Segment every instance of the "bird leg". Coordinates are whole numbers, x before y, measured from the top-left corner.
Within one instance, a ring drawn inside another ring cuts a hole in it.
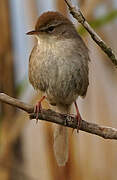
[[[36,115],[36,123],[37,123],[39,118],[38,115],[41,111],[41,105],[42,101],[47,97],[45,96],[43,96],[37,103],[34,107],[34,112]]]
[[[78,106],[75,100],[74,104],[76,109],[76,114],[77,112],[76,118],[78,122],[77,128],[77,132],[79,132],[81,121],[82,120],[81,116],[79,112]]]

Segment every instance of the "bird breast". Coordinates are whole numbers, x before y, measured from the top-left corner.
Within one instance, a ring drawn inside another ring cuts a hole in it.
[[[85,89],[87,89],[88,83],[88,75],[85,70],[83,70],[83,60],[82,62],[83,57],[79,54],[77,52],[79,51],[76,49],[76,45],[72,40],[68,39],[67,39],[66,43],[65,40],[52,41],[46,42],[48,41],[39,41],[32,51],[30,58],[29,65],[29,79],[34,88],[41,91],[46,92],[48,98],[51,104],[61,103],[70,104],[77,98],[77,96],[82,94],[83,81],[85,83]],[[83,79],[83,75],[85,74],[85,75],[86,77],[84,81]],[[84,66],[84,68],[86,67],[88,66]]]

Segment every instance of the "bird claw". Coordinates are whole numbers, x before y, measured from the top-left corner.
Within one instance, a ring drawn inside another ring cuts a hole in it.
[[[81,120],[81,116],[76,115],[77,123],[77,133],[79,133],[80,125]],[[75,129],[73,127],[72,131],[72,135]]]
[[[76,112],[77,113],[76,118],[78,123],[77,124],[77,133],[79,133],[80,125],[81,125],[81,121],[82,119],[80,114],[79,111],[78,107],[76,102],[73,104],[75,104]]]
[[[42,102],[45,98],[45,96],[43,96],[40,100],[34,107],[34,112],[36,115],[36,125],[38,123],[39,117],[39,113],[40,113],[42,108],[41,104]]]
[[[79,132],[81,121],[82,120],[80,114],[78,115],[76,115],[77,123],[78,121],[77,126],[77,133],[79,133]]]
[[[36,125],[38,122],[39,118],[39,114],[41,111],[41,102],[40,101],[35,105],[34,110],[35,115],[36,113]]]

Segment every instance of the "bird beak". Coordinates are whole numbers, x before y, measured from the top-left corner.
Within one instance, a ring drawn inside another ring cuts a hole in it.
[[[35,30],[32,31],[28,32],[27,31],[26,35],[35,35],[39,33]]]

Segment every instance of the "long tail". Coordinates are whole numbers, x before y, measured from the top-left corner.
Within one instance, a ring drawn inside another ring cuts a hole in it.
[[[55,156],[58,166],[65,166],[65,165],[68,160],[68,129],[66,127],[59,125],[54,125],[54,152]],[[69,112],[70,108],[69,106],[57,106],[56,108],[56,112],[58,112],[66,114]]]

